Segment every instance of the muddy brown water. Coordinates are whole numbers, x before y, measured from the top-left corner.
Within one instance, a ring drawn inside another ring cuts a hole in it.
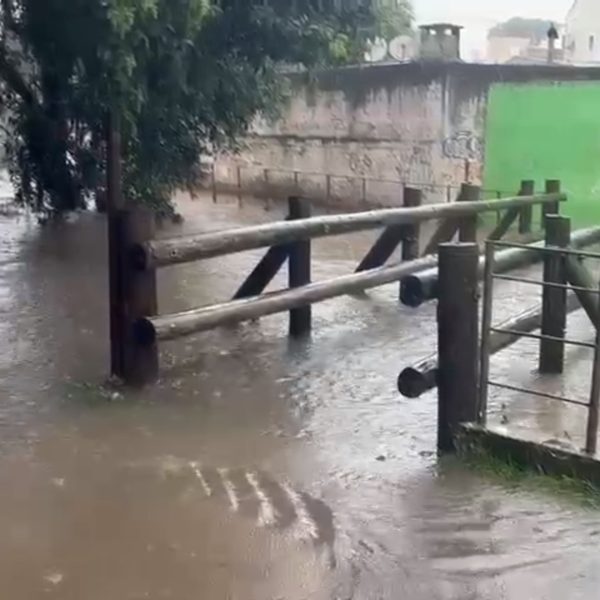
[[[399,398],[394,385],[399,369],[431,353],[435,343],[435,306],[429,305],[416,311],[397,305],[397,286],[387,286],[362,297],[344,297],[314,307],[313,339],[302,343],[287,340],[285,314],[164,346],[161,383],[145,392],[122,394],[102,386],[108,364],[105,231],[102,217],[83,215],[69,222],[41,228],[28,216],[0,216],[0,597],[15,600],[57,599],[294,600],[322,599],[501,600],[597,598],[600,581],[600,516],[565,499],[499,485],[452,462],[440,465],[434,455],[436,408],[434,392],[417,401]],[[168,312],[227,299],[260,255],[258,251],[160,271],[160,310]],[[492,420],[530,436],[560,437],[580,446],[585,423],[579,408],[495,391],[491,404]],[[580,349],[570,350],[568,376],[539,380],[535,374],[536,344],[524,341],[492,361],[494,377],[585,398],[589,388],[590,356]],[[187,221],[169,233],[181,233],[275,220],[281,212],[248,200],[240,210],[234,201],[216,204],[203,200],[180,203]],[[314,242],[314,279],[349,273],[375,237],[369,233]],[[498,320],[535,304],[538,292],[507,284],[499,287],[495,307]],[[582,314],[571,317],[569,332],[589,342],[593,333]],[[285,272],[273,286],[284,285]]]

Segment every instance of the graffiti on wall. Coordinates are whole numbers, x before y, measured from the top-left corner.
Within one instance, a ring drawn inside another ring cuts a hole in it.
[[[483,158],[483,144],[482,140],[469,131],[460,131],[447,138],[443,141],[443,153],[446,158],[475,161],[481,162]]]

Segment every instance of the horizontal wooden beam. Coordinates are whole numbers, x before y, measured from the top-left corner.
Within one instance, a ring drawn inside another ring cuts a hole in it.
[[[426,392],[438,386],[438,358],[436,352],[414,366],[403,369],[398,378],[398,390],[405,398],[417,398]],[[523,333],[529,333],[541,328],[542,319],[542,306],[528,310],[515,318],[503,322],[498,328]],[[490,354],[493,355],[497,353],[519,341],[522,337],[516,334],[493,332],[490,337]],[[567,313],[572,313],[582,307],[574,294],[568,296],[567,305]]]
[[[396,265],[376,269],[304,286],[300,288],[275,292],[258,297],[231,301],[223,304],[210,306],[175,314],[138,320],[134,327],[136,342],[143,345],[153,343],[157,340],[171,340],[215,328],[222,325],[242,322],[316,303],[324,300],[399,281],[403,276],[429,266],[436,261],[436,257],[427,257],[416,260],[404,262]]]
[[[438,270],[436,266],[421,272],[410,275],[403,279],[401,300],[403,304],[415,308],[430,300],[437,298]],[[497,252],[495,262],[495,273],[499,274],[542,262],[545,254],[532,251],[537,248],[542,249],[546,246],[544,241],[529,245],[530,250],[523,248],[511,248]],[[600,242],[600,227],[594,227],[573,232],[571,238],[571,247],[575,249],[586,247]],[[481,256],[479,266],[479,276],[482,277],[485,269],[485,258]]]
[[[517,197],[497,200],[431,205],[412,208],[385,209],[342,215],[322,216],[290,222],[281,222],[154,241],[133,247],[131,258],[137,268],[159,267],[189,262],[264,247],[302,240],[415,223],[431,220],[465,216],[531,205],[540,205],[565,201],[567,196],[561,194],[553,194],[527,197]]]

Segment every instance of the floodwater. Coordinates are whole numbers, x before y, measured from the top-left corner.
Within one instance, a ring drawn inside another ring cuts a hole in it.
[[[435,306],[413,310],[398,305],[396,285],[382,288],[362,297],[344,297],[315,307],[312,340],[289,342],[285,314],[163,346],[161,382],[150,390],[126,393],[104,385],[108,362],[105,228],[101,216],[83,215],[69,222],[40,228],[26,216],[0,216],[0,597],[12,600],[141,600],[322,600],[597,599],[600,582],[600,514],[541,492],[504,487],[449,461],[440,465],[435,456],[436,393],[412,401],[400,398],[394,387],[399,370],[432,352],[435,344]],[[261,254],[252,252],[160,271],[160,309],[163,313],[228,299]],[[496,392],[491,405],[493,421],[528,433],[580,443],[585,417],[577,407]],[[590,356],[578,348],[569,351],[569,376],[540,380],[534,374],[536,345],[524,341],[493,360],[493,376],[585,398],[589,388]],[[219,203],[181,201],[186,222],[164,233],[182,233],[273,220],[282,214],[250,200],[240,209],[235,201]],[[351,272],[374,237],[370,234],[314,242],[314,280]],[[535,304],[538,289],[517,293],[514,285],[499,286],[495,309],[499,320]],[[589,342],[593,332],[579,312],[571,318],[569,333]]]

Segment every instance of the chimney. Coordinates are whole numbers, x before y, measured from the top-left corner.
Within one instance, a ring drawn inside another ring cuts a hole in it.
[[[547,33],[548,41],[548,63],[552,65],[555,61],[555,50],[556,42],[559,37],[558,31],[552,23]]]
[[[456,61],[460,60],[460,37],[462,27],[453,24],[443,23],[436,23],[420,26],[420,56],[421,60],[437,61]]]

